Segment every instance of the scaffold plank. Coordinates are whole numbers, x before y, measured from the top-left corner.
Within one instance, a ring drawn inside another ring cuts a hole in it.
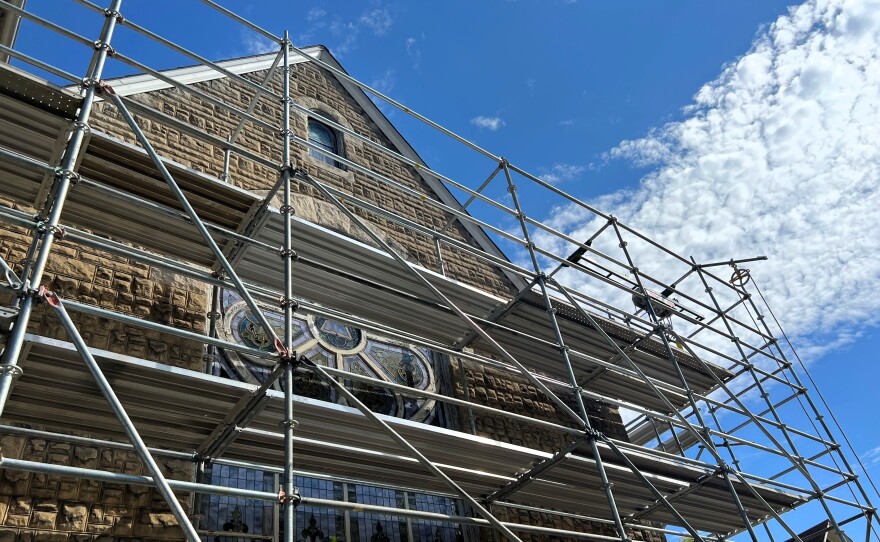
[[[235,403],[254,390],[256,386],[104,351],[92,351],[145,441],[152,446],[192,452],[207,437]],[[297,468],[334,475],[360,478],[378,483],[391,482],[442,492],[441,484],[379,432],[358,412],[346,406],[296,396],[294,411],[298,423],[295,442]],[[112,437],[120,436],[109,409],[96,393],[95,385],[71,344],[58,340],[29,334],[26,355],[21,364],[24,372],[6,409],[11,421],[58,427]],[[389,424],[472,495],[485,496],[512,481],[518,471],[552,454],[405,420],[384,417]],[[566,510],[577,502],[578,512],[601,514],[607,504],[597,488],[599,482],[589,448],[583,447],[508,499],[513,502]],[[224,457],[268,464],[282,464],[280,421],[283,413],[283,394],[270,390],[268,406],[232,444]],[[677,502],[675,507],[697,528],[719,533],[741,528],[721,479],[704,484]],[[706,470],[631,449],[626,455],[664,494],[673,495],[707,474]],[[623,514],[636,514],[654,501],[649,491],[602,445],[601,453]],[[762,496],[780,510],[798,504],[800,496],[759,485]],[[765,515],[758,503],[742,487],[737,490],[755,520]],[[672,518],[661,508],[648,515],[647,519],[672,523]]]

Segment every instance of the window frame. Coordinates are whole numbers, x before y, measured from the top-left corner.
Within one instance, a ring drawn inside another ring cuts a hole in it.
[[[335,149],[327,150],[345,159],[345,142],[342,133],[329,125],[326,121],[338,122],[328,114],[322,111],[316,110],[312,110],[307,117],[306,127],[307,137],[309,143],[323,147],[323,143],[312,138],[312,126],[316,126],[326,131],[333,140]],[[344,171],[346,171],[345,166],[333,157],[324,155],[309,146],[307,156],[318,163]]]

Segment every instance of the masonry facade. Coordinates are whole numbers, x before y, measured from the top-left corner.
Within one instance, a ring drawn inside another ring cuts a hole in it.
[[[0,541],[81,541],[179,539],[181,534],[154,489],[4,471],[0,475]],[[195,281],[130,260],[61,240],[56,243],[45,281],[59,296],[199,333],[206,332],[211,305],[211,289]],[[412,166],[376,151],[354,137],[343,137],[345,157],[411,189],[421,196],[405,196],[353,168],[332,166],[301,146],[294,146],[294,164],[341,191],[425,225],[440,228],[449,222],[450,215],[424,201],[441,199]],[[432,362],[446,364],[436,377],[454,397],[540,419],[569,423],[535,387],[523,379],[455,357],[437,356]],[[95,317],[79,316],[75,320],[89,346],[197,371],[211,370],[202,344]],[[376,111],[366,111],[332,74],[305,62],[292,65],[292,97],[296,103],[392,150],[395,144],[376,122]],[[131,452],[7,435],[0,442],[5,456],[121,472],[143,474],[143,467]],[[553,452],[565,445],[564,438],[525,424],[459,408],[448,408],[434,422],[496,440]],[[128,96],[176,121],[186,123],[223,139],[237,126],[237,118],[201,99],[172,88]],[[170,122],[137,116],[140,125],[161,156],[202,173],[219,177],[223,171],[223,151],[175,129]],[[432,239],[354,206],[348,206],[408,261],[434,271],[441,269]],[[517,288],[500,269],[453,248],[443,252],[446,276],[507,300]],[[311,187],[297,183],[293,206],[300,217],[368,244],[370,239]],[[278,171],[232,154],[226,181],[256,194],[265,194],[278,178]],[[245,110],[255,90],[222,76],[192,84],[195,89]],[[609,527],[568,518],[498,508],[494,510],[502,519],[609,534]],[[134,136],[111,104],[99,101],[90,120],[91,130],[134,144]],[[276,162],[281,152],[278,134],[256,126],[245,126],[237,144]],[[14,229],[0,231],[0,255],[20,271],[31,242],[30,232]],[[618,439],[627,439],[617,409],[592,401],[587,405],[595,428]],[[42,310],[32,319],[29,331],[52,338],[67,339],[53,315]],[[192,463],[164,460],[160,462],[169,477],[190,480],[196,476]],[[308,139],[309,114],[293,113],[291,130],[302,139]],[[479,242],[459,222],[453,222],[446,233],[471,246]],[[261,117],[281,121],[280,105],[264,98],[258,102]],[[38,212],[25,201],[2,202],[29,212]],[[267,75],[264,69],[242,75],[258,83]],[[276,74],[272,86],[280,93],[281,79]],[[181,494],[185,506],[192,505],[192,496]],[[533,535],[523,540],[549,540],[546,536]],[[489,540],[487,530],[479,536]]]

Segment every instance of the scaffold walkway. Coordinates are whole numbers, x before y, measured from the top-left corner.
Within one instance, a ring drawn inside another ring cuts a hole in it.
[[[474,513],[472,518],[373,505],[374,512],[491,527],[513,541],[522,532],[624,542],[644,528],[705,541],[741,537],[803,541],[782,515],[805,513],[827,521],[826,529],[843,537],[844,529],[878,541],[875,510],[854,465],[859,461],[823,401],[815,402],[804,383],[809,374],[776,325],[744,260],[702,263],[689,259],[349,76],[335,60],[316,49],[301,49],[209,0],[201,3],[280,47],[259,59],[270,71],[263,83],[245,77],[235,62],[213,62],[121,16],[121,0],[104,9],[86,0],[74,0],[104,21],[97,42],[4,0],[0,10],[93,51],[86,77],[73,76],[46,59],[0,45],[18,65],[0,64],[0,195],[17,203],[0,207],[0,222],[30,231],[32,242],[21,278],[3,261],[4,287],[16,296],[15,316],[0,365],[0,413],[4,422],[54,427],[130,441],[131,445],[3,425],[0,433],[74,439],[137,451],[152,476],[144,477],[3,458],[0,468],[157,486],[190,541],[200,539],[174,490],[279,501],[279,494],[164,479],[154,456],[240,465],[282,473],[281,502],[288,526],[297,504],[349,510],[353,503],[298,496],[293,476],[309,473],[374,485],[393,484],[459,497]],[[42,287],[47,261],[59,238],[238,293],[275,346],[267,351],[62,298]],[[332,75],[355,96],[383,101],[486,159],[488,178],[478,189],[429,168],[412,151],[391,149],[330,119],[328,125],[376,152],[414,168],[441,197],[425,199],[394,178],[319,147],[291,131],[291,111],[308,111],[290,97],[290,66],[307,61]],[[567,421],[551,422],[322,365],[295,351],[292,326],[296,308],[528,380]],[[267,384],[249,384],[91,348],[67,312],[94,316],[260,358],[273,367]],[[568,445],[552,453],[375,413],[340,383],[344,378],[521,422],[562,436]],[[273,190],[260,196],[221,180],[229,173],[202,174],[157,153],[134,115],[180,131],[227,156],[234,155],[279,172]],[[465,243],[429,220],[420,222],[315,178],[292,161],[292,146],[325,155],[380,184],[440,211],[485,243]],[[234,116],[240,124],[224,139],[137,101],[102,79],[106,62],[118,62]],[[246,111],[201,91],[167,71],[152,69],[110,45],[120,29],[138,34],[256,92]],[[576,239],[534,218],[516,191],[523,185],[540,188],[550,203],[572,205],[596,220],[597,230],[587,239]],[[491,511],[496,506],[528,506],[546,513],[574,512],[614,528],[616,537],[499,521]],[[442,251],[454,250],[499,269],[518,290],[501,298],[445,275]],[[361,230],[368,244],[294,216],[293,185],[308,186]],[[436,243],[439,269],[427,269],[403,258],[362,217],[368,213]],[[629,442],[612,438],[593,428],[584,403],[589,399],[630,412]],[[96,99],[112,104],[131,130],[136,146],[88,127]],[[349,407],[294,395],[293,377],[310,371],[347,400]],[[27,332],[34,305],[46,301],[68,333],[69,342]],[[248,128],[282,134],[281,156],[264,157],[236,140]],[[280,299],[284,322],[281,334],[266,318],[263,307]],[[517,233],[475,213],[476,202],[516,224]],[[282,103],[282,121],[254,106],[263,98]],[[487,196],[489,186],[501,185],[511,196],[503,202]],[[574,277],[597,286],[608,298],[574,287]],[[515,247],[520,258],[506,259],[493,240]],[[268,82],[273,72],[281,77],[281,93]],[[37,217],[18,206],[38,208]],[[469,199],[462,206],[452,191]],[[725,265],[734,276],[719,275]]]

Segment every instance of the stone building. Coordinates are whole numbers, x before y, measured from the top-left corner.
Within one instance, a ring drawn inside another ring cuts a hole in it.
[[[273,371],[273,344],[240,295],[225,282],[214,256],[202,243],[123,117],[106,95],[95,104],[62,220],[67,229],[55,243],[42,283],[69,303],[78,330],[109,375],[148,446],[173,451],[156,456],[168,478],[276,492],[279,470],[255,465],[279,465],[277,381],[269,389],[272,402],[224,441],[235,405],[246,401]],[[362,402],[440,455],[445,445],[460,464],[449,466],[483,497],[509,484],[523,470],[570,446],[572,469],[594,465],[585,443],[548,427],[577,428],[563,411],[393,261],[370,236],[314,186],[302,181],[293,183],[296,309],[294,343],[298,354],[339,373],[339,382]],[[343,76],[343,68],[324,47],[302,50],[339,71],[328,71],[300,55],[291,56],[292,131],[295,167],[327,186],[399,256],[473,316],[492,328],[504,345],[529,358],[541,378],[555,385],[566,380],[552,331],[543,322],[550,308],[577,348],[605,361],[618,353],[601,339],[605,333],[623,345],[641,342],[631,355],[672,383],[675,374],[658,368],[666,356],[661,340],[644,338],[621,322],[597,316],[600,329],[591,328],[571,305],[555,298],[549,307],[533,285],[506,265],[507,258],[477,223],[455,218],[466,211],[367,95]],[[266,198],[279,177],[280,136],[281,104],[267,96],[254,100],[259,85],[283,92],[277,54],[224,60],[218,67],[194,66],[106,81],[122,98],[201,218],[210,224],[225,255],[256,290],[269,323],[280,328],[284,319],[272,296],[282,284],[277,248],[282,218],[279,196]],[[3,416],[0,440],[4,457],[130,474],[147,474],[136,453],[110,441],[126,441],[90,380],[72,369],[77,359],[64,328],[44,304],[31,317],[19,377]],[[470,513],[460,500],[436,482],[412,485],[420,477],[391,444],[362,432],[364,422],[338,391],[306,370],[293,382],[297,400],[297,483],[303,496],[459,515]],[[156,490],[148,486],[4,469],[0,473],[0,540],[80,541],[181,539],[181,531]],[[0,66],[0,140],[6,150],[57,166],[81,102],[75,88],[61,88],[7,65]],[[300,506],[293,528],[299,541],[490,540],[489,529],[359,511]],[[605,496],[594,473],[560,493],[565,480],[534,482],[535,490],[491,510],[502,521],[615,537],[614,522],[588,519],[607,516]],[[33,217],[50,204],[57,177],[4,164],[0,202],[5,210],[0,256],[21,275],[34,237]],[[276,539],[281,528],[277,503],[179,491],[178,496],[207,540]],[[579,367],[577,377],[614,396],[666,409],[639,386],[599,366]],[[629,441],[616,403],[585,397],[591,428],[623,444]],[[713,376],[682,350],[678,359],[695,389],[710,389]],[[223,152],[227,136],[238,131],[239,119],[217,103],[254,113],[267,124],[247,123],[235,139],[235,152]],[[693,475],[682,467],[657,463],[645,456],[641,466],[657,476]],[[645,492],[623,485],[625,512],[639,513]],[[632,525],[661,526],[670,519],[655,507]],[[734,529],[736,513],[724,509],[717,518],[707,516],[706,524]],[[461,400],[455,403],[403,393],[404,387]],[[571,410],[578,407],[571,387],[554,387]],[[657,531],[631,528],[635,539],[664,539]],[[208,346],[193,335],[171,334],[170,328],[219,338]],[[524,539],[566,538],[560,535],[520,533]],[[505,418],[463,400],[517,415]],[[611,476],[622,484],[624,468],[617,464]],[[3,305],[13,306],[14,295],[4,290]],[[722,484],[706,484],[705,491],[724,491]],[[441,250],[432,231],[446,234]],[[185,84],[193,93],[174,87],[168,79]],[[506,459],[529,460],[512,469]],[[724,369],[713,368],[715,376],[730,377]],[[53,378],[70,384],[51,389]],[[139,326],[135,318],[160,325]]]
[[[420,175],[413,167],[382,157],[357,140],[346,138],[322,121],[330,119],[414,159],[420,159],[378,108],[363,94],[300,58],[294,64],[292,97],[315,113],[294,115],[293,129],[304,138],[326,143],[348,159],[398,181],[418,195],[394,194],[364,174],[303,148],[295,156],[296,164],[341,190],[419,222],[443,226],[451,216],[420,204],[421,197],[458,205],[442,184]],[[402,359],[414,359],[415,380],[424,388],[464,399],[466,391],[476,402],[530,416],[564,422],[564,417],[525,379],[415,347],[395,337],[375,335],[303,312],[299,316],[299,342],[311,358],[382,378],[394,378]],[[193,280],[65,240],[58,242],[44,282],[61,296],[192,331],[206,332],[211,305],[212,289]],[[7,536],[34,536],[47,529],[57,537],[80,533],[157,538],[178,536],[167,514],[153,512],[160,507],[152,489],[130,486],[106,490],[99,484],[69,487],[43,476],[18,473],[4,483]],[[201,344],[94,317],[84,316],[75,318],[90,347],[258,384],[267,369],[244,355],[220,352],[208,363]],[[107,82],[118,93],[219,137],[234,130],[237,120],[151,76],[134,76]],[[99,101],[90,120],[92,143],[79,171],[83,177],[112,184],[117,171],[112,165],[118,151],[132,153],[137,140],[111,103]],[[6,436],[2,445],[6,455],[140,473],[136,455],[43,440]],[[156,149],[189,175],[223,177],[223,154],[164,123],[137,117]],[[444,251],[444,272],[448,278],[503,301],[523,286],[522,281],[454,249]],[[432,400],[409,406],[397,393],[353,385],[360,395],[379,412],[457,429],[471,426],[467,409],[443,408]],[[565,443],[563,437],[517,422],[471,413],[473,434],[553,452]],[[331,204],[300,183],[293,204],[297,217],[365,244],[371,241]],[[364,217],[408,260],[432,271],[439,268],[434,242],[372,214]],[[253,92],[210,68],[196,67],[166,72],[203,92],[246,109]],[[222,292],[218,334],[223,338],[268,349],[239,296],[229,290]],[[277,171],[233,155],[225,180],[233,192],[249,191],[251,205],[275,183]],[[240,144],[272,161],[281,153],[277,135],[259,128],[242,134]],[[30,236],[28,231],[15,229],[0,236],[3,257],[18,270],[23,266]],[[263,79],[276,57],[275,53],[223,62],[224,67],[258,82]],[[504,257],[483,232],[457,221],[447,230],[459,240]],[[609,405],[591,404],[595,427],[625,439],[618,411]],[[52,314],[44,310],[30,323],[32,333],[64,340],[67,336]],[[330,401],[339,401],[327,386],[303,376],[296,392]],[[208,515],[215,531],[234,519],[217,505],[218,517]],[[5,201],[10,205],[29,212],[37,211],[36,201]],[[190,478],[189,465],[167,464],[173,475]],[[332,62],[332,55],[320,46],[305,51]],[[280,106],[268,103],[264,112],[280,118]],[[357,360],[332,359],[355,351]],[[280,92],[280,74],[272,82]],[[336,525],[321,525],[327,534]],[[264,529],[251,525],[252,533]]]

